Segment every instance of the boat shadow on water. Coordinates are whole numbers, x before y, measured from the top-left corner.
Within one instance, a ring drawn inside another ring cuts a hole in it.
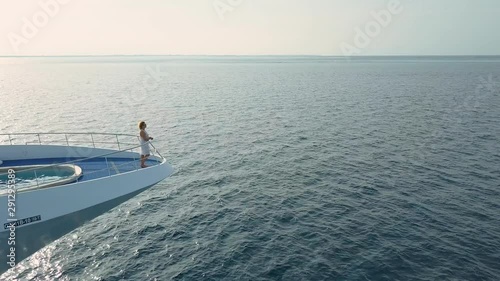
[[[9,269],[30,256],[39,250],[96,217],[110,210],[140,193],[152,186],[149,186],[126,195],[82,210],[77,212],[53,219],[45,222],[27,226],[15,231],[14,238],[10,241],[15,241],[15,245],[10,245],[9,242],[10,231],[0,233],[0,257],[15,256],[11,264],[9,260],[0,264],[0,275]],[[8,223],[1,227],[8,230]],[[39,238],[33,239],[34,233]],[[14,250],[14,255],[11,252],[11,246]]]

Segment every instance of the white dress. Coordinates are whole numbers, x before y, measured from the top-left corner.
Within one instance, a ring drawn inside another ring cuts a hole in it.
[[[145,136],[148,141],[144,140],[140,135],[139,137],[141,148],[141,155],[149,155],[150,153],[149,141],[149,137],[148,133],[144,130]]]

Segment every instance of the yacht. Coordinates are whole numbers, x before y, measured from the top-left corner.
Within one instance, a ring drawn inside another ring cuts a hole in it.
[[[106,212],[167,178],[173,173],[174,169],[159,152],[151,141],[147,143],[151,148],[152,153],[146,162],[147,168],[140,168],[140,147],[137,135],[98,133],[18,133],[16,134],[0,134],[0,218],[2,225],[0,232],[0,260],[7,258],[7,262],[0,262],[0,274],[47,245],[90,220]]]

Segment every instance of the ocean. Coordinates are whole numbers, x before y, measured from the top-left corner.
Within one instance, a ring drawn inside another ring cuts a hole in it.
[[[175,175],[61,238],[18,265],[15,271],[1,277],[7,280],[439,280],[500,280],[500,57],[370,57],[351,59],[332,57],[195,57],[117,56],[113,57],[34,57],[0,58],[1,133],[28,132],[98,132],[136,134],[138,121],[145,120],[155,145],[176,169]]]

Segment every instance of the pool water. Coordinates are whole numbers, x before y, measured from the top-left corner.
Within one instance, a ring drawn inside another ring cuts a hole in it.
[[[52,183],[73,177],[75,172],[73,168],[66,166],[27,166],[25,167],[11,167],[15,172],[15,187],[19,188],[37,185]],[[7,189],[7,185],[9,178],[8,172],[9,168],[2,168],[0,171],[0,189]]]

